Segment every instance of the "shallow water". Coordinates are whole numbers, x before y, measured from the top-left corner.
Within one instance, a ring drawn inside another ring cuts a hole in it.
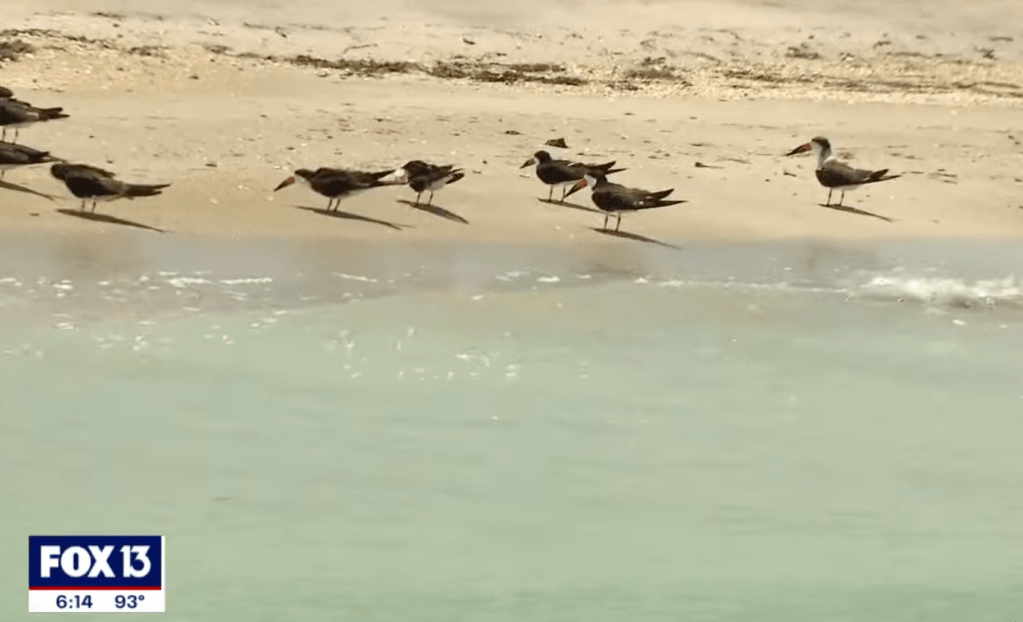
[[[152,241],[152,236],[104,239],[103,245],[46,239],[8,241],[0,256],[0,414],[0,620],[26,619],[24,545],[28,533],[141,532],[167,534],[169,620],[802,620],[1011,620],[1023,610],[1023,425],[1021,292],[1015,281],[1023,256],[1010,244],[688,244],[681,251],[632,243],[571,249],[443,247],[372,248],[262,243],[227,245],[197,240]]]

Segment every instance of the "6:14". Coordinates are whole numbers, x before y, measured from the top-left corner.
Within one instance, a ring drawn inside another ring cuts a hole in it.
[[[92,608],[92,600],[91,595],[71,595],[73,596],[58,595],[56,599],[56,604],[59,609],[65,609],[69,608],[73,609],[82,608]]]

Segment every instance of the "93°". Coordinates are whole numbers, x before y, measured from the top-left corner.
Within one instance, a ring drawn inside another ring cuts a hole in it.
[[[115,607],[119,609],[136,609],[140,603],[142,603],[145,599],[145,595],[127,595],[119,594],[114,597]]]

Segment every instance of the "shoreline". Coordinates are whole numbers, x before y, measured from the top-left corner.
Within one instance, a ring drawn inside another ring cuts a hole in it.
[[[60,197],[58,202],[0,188],[0,231],[53,231],[66,235],[135,227],[210,237],[512,243],[602,244],[610,240],[589,230],[602,224],[585,190],[570,198],[576,209],[542,203],[547,188],[519,165],[538,149],[585,162],[615,161],[626,170],[613,181],[650,190],[673,188],[682,205],[624,216],[621,231],[667,244],[692,240],[785,240],[1014,239],[1023,235],[1023,130],[1023,80],[1023,41],[978,32],[976,41],[995,39],[991,53],[967,47],[958,55],[938,35],[893,31],[876,40],[868,29],[828,42],[805,14],[803,29],[780,25],[769,40],[751,42],[746,29],[696,27],[724,17],[714,12],[696,15],[693,40],[665,35],[646,45],[589,18],[579,26],[486,28],[437,18],[414,35],[397,19],[385,23],[370,15],[356,16],[351,27],[289,23],[269,28],[272,12],[238,20],[193,13],[169,16],[123,11],[35,12],[23,8],[26,16],[0,35],[0,41],[23,41],[32,49],[3,64],[0,81],[37,106],[62,105],[71,118],[24,129],[19,142],[76,162],[101,166],[134,183],[172,183],[162,196],[101,205],[106,221],[74,217],[77,206],[43,166],[9,171],[3,180]],[[466,178],[436,194],[434,214],[401,203],[416,197],[408,188],[383,188],[342,203],[342,219],[295,208],[324,208],[327,199],[291,189],[273,193],[273,187],[297,168],[340,166],[384,170],[416,158],[465,167]],[[848,194],[846,212],[821,206],[828,193],[815,182],[811,159],[782,155],[815,134],[829,136],[841,157],[856,166],[890,169],[903,177]],[[560,32],[556,59],[542,64],[543,38]],[[631,88],[618,88],[614,73],[637,69]],[[706,57],[727,52],[730,60],[705,71]],[[643,27],[649,12],[637,11],[629,28]],[[547,148],[545,141],[565,138],[568,149]],[[583,75],[583,84],[557,83]]]

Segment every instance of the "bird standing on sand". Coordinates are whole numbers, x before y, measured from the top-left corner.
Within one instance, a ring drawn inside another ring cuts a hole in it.
[[[0,126],[2,126],[2,139],[6,140],[7,129],[13,129],[15,133],[14,141],[16,144],[21,128],[35,123],[70,117],[62,112],[62,107],[48,108],[44,109],[35,107],[25,102],[11,98],[2,98],[0,102]]]
[[[453,165],[432,165],[419,160],[414,160],[408,162],[395,172],[398,178],[406,180],[410,188],[417,193],[415,204],[419,206],[421,196],[425,191],[430,193],[427,205],[432,205],[434,192],[460,180],[465,176],[464,169],[457,168]]]
[[[615,231],[619,230],[622,213],[668,206],[682,203],[686,200],[664,200],[674,189],[653,192],[635,188],[629,188],[621,185],[608,182],[605,175],[601,173],[587,173],[582,180],[576,183],[568,194],[571,194],[589,185],[592,187],[591,199],[598,208],[606,213],[603,230],[607,229],[608,218],[613,214],[617,219]]]
[[[799,146],[787,153],[786,157],[813,150],[817,158],[817,166],[815,173],[820,184],[830,190],[825,206],[829,206],[834,189],[842,192],[838,206],[842,206],[845,193],[856,189],[864,185],[897,178],[902,175],[887,175],[889,169],[883,169],[874,171],[855,168],[837,160],[833,154],[830,142],[827,138],[818,136],[813,138],[810,142]]]
[[[99,168],[82,164],[62,164],[53,164],[50,169],[53,177],[61,180],[75,197],[82,200],[80,209],[84,211],[87,200],[92,200],[92,212],[95,212],[97,201],[110,201],[123,198],[145,197],[159,195],[169,184],[142,185],[126,183],[115,179],[115,174]]]
[[[562,160],[556,160],[546,151],[537,151],[520,169],[536,164],[536,176],[550,188],[548,201],[552,200],[554,187],[560,187],[563,191],[561,202],[567,197],[569,187],[583,179],[586,174],[597,174],[608,175],[626,170],[625,168],[611,169],[616,162],[614,161],[603,164],[587,164]]]
[[[51,155],[47,152],[37,150],[27,146],[4,142],[0,142],[0,179],[2,179],[6,171],[23,166],[62,161],[62,160]]]
[[[336,211],[342,199],[349,198],[373,188],[394,185],[405,185],[405,180],[394,180],[382,181],[384,177],[394,174],[395,170],[390,170],[378,172],[368,172],[322,167],[314,171],[303,169],[295,170],[294,175],[281,182],[274,190],[275,192],[296,183],[304,184],[315,192],[329,198],[327,211]]]

